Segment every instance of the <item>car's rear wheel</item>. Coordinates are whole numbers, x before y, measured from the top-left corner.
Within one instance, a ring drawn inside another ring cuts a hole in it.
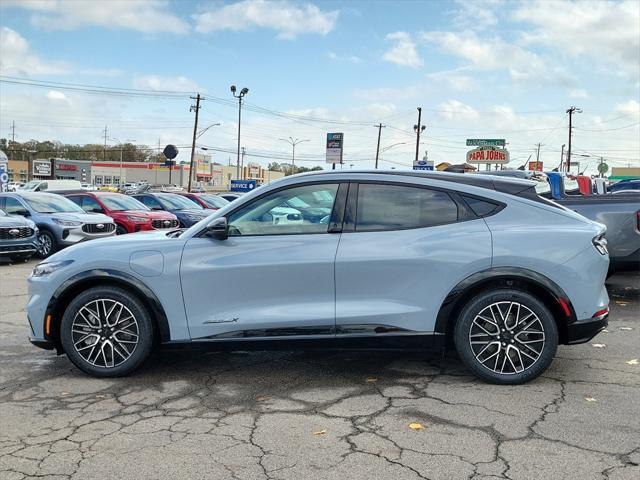
[[[529,293],[509,288],[482,292],[467,303],[462,310],[455,327],[454,340],[458,352],[465,365],[476,375],[486,381],[499,384],[519,384],[527,382],[537,377],[549,367],[557,350],[558,340],[557,326],[552,315],[544,303]]]
[[[117,287],[102,286],[89,289],[83,292],[70,302],[63,316],[61,324],[61,339],[64,350],[71,361],[84,372],[97,377],[115,377],[127,375],[141,365],[151,351],[153,343],[153,328],[151,319],[147,310],[137,297]]]
[[[46,258],[56,252],[57,246],[56,241],[52,233],[46,230],[40,229],[37,236],[38,242],[38,256],[42,258]]]

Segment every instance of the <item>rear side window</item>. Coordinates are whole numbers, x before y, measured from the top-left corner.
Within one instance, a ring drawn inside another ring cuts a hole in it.
[[[469,196],[465,195],[462,195],[465,201],[475,214],[476,216],[481,217],[485,217],[497,212],[502,206],[487,200]]]
[[[446,192],[417,187],[382,184],[371,184],[361,183],[358,188],[358,196],[355,231],[376,231],[405,229],[426,227],[458,221],[458,206]]]

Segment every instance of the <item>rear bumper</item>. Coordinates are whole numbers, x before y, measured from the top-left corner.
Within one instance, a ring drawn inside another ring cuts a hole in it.
[[[39,348],[47,350],[53,350],[57,347],[55,345],[52,341],[46,340],[39,340],[31,338],[29,338],[30,343]]]
[[[584,320],[579,320],[567,326],[567,344],[571,345],[574,344],[586,343],[607,327],[608,323],[608,313],[601,317]]]

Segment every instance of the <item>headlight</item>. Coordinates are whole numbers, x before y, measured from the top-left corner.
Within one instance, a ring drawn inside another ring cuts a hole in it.
[[[73,260],[64,260],[66,261],[48,262],[40,263],[33,269],[32,274],[33,277],[41,277],[47,275],[67,266],[73,262]]]
[[[134,222],[149,222],[150,220],[149,218],[138,216],[129,215],[128,214],[127,219]]]
[[[59,225],[63,226],[74,227],[82,225],[82,222],[76,221],[66,220],[55,218],[53,218],[53,221]]]

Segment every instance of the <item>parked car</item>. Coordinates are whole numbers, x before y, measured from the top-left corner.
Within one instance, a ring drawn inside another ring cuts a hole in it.
[[[0,258],[6,259],[7,257],[12,262],[24,261],[30,258],[38,249],[37,228],[32,220],[17,216],[9,216],[4,210],[0,209]]]
[[[81,189],[81,182],[74,180],[33,180],[26,183],[20,190],[29,192],[43,192],[45,191],[52,192],[64,190],[68,190]]]
[[[86,213],[102,213],[112,218],[116,225],[116,235],[158,229],[173,229],[180,226],[176,216],[168,212],[160,211],[153,211],[134,198],[119,193],[103,192],[66,192],[62,194],[82,208]]]
[[[46,258],[61,248],[92,239],[110,236],[115,234],[116,227],[112,219],[102,214],[92,214],[86,213],[74,203],[60,195],[41,192],[0,193],[0,208],[6,211],[10,215],[17,215],[28,218],[34,222],[38,228],[39,255]]]
[[[608,190],[613,193],[614,192],[622,190],[628,191],[629,190],[633,190],[640,193],[640,179],[624,179],[610,185]]]
[[[7,185],[7,191],[12,192],[14,192],[20,189],[24,186],[24,183],[18,182],[9,182]]]
[[[505,170],[493,173],[502,176],[507,176],[521,178],[529,178],[537,180],[536,189],[538,194],[572,210],[587,218],[605,225],[608,229],[606,234],[610,258],[610,274],[620,271],[631,270],[640,270],[640,192],[633,195],[613,195],[609,194],[584,196],[580,194],[576,179],[559,172],[548,172],[544,173],[513,170]]]
[[[185,192],[178,192],[176,193],[185,197],[199,205],[203,208],[215,210],[222,208],[230,203],[221,196],[209,193]]]
[[[29,280],[28,318],[31,325],[31,340],[36,346],[63,351],[80,370],[98,377],[122,376],[138,368],[158,342],[264,349],[271,340],[287,349],[311,345],[419,348],[454,346],[468,369],[489,382],[515,385],[537,377],[550,365],[558,344],[584,343],[606,327],[609,301],[604,284],[608,263],[604,227],[535,194],[535,182],[469,174],[336,171],[285,177],[249,193],[188,230],[127,236],[63,251],[35,268]],[[318,222],[275,223],[266,215],[284,203],[311,194],[311,198],[333,197],[331,216]]]
[[[163,210],[171,213],[176,216],[182,227],[189,227],[209,216],[214,210],[204,208],[183,196],[172,193],[160,192],[145,192],[147,193],[133,195],[133,197],[141,202],[152,210],[157,211]]]
[[[97,191],[98,189],[94,184],[86,183],[82,183],[81,185],[81,189],[87,191]]]

